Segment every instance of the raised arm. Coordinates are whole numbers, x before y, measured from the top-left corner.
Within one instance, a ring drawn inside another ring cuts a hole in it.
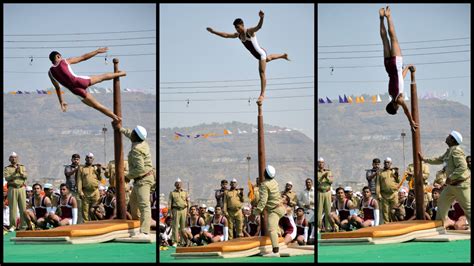
[[[403,95],[399,96],[396,100],[398,104],[402,106],[403,109],[412,128],[412,130],[416,130],[416,129],[418,126],[413,119],[411,114],[403,98]]]
[[[100,53],[104,53],[107,52],[108,48],[107,47],[103,47],[78,57],[76,57],[68,58],[67,61],[69,64],[75,64],[89,59]]]
[[[209,31],[209,32],[224,38],[236,38],[238,37],[238,33],[237,32],[233,33],[230,33],[218,32],[209,27],[206,27],[207,31]]]
[[[254,27],[248,29],[249,34],[252,36],[253,36],[255,32],[256,32],[262,27],[264,18],[264,13],[260,9],[259,14],[260,19],[258,25]]]

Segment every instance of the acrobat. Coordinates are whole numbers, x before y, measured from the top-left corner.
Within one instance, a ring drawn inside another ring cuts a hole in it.
[[[237,32],[233,33],[227,33],[214,31],[211,27],[206,27],[209,32],[217,35],[224,38],[239,38],[243,44],[258,61],[259,59],[259,72],[261,84],[261,92],[257,102],[258,105],[261,105],[263,101],[266,87],[266,63],[276,59],[285,59],[290,61],[287,53],[281,54],[272,54],[268,55],[265,49],[260,46],[257,40],[256,36],[256,32],[262,27],[263,23],[264,16],[264,12],[260,10],[259,13],[260,20],[257,26],[250,28],[245,29],[243,20],[240,17],[234,20],[233,24]]]
[[[64,113],[67,109],[67,104],[64,100],[60,92],[60,84],[70,90],[74,94],[80,98],[82,102],[89,106],[94,108],[113,119],[113,120],[119,123],[122,119],[116,115],[109,109],[98,102],[91,94],[86,91],[88,87],[106,80],[110,80],[119,77],[126,76],[126,72],[120,71],[117,73],[108,73],[92,76],[79,76],[74,73],[71,68],[71,65],[87,60],[100,53],[105,53],[109,48],[104,47],[78,57],[72,57],[65,60],[59,52],[55,51],[50,53],[49,58],[53,65],[49,70],[48,74],[56,90],[61,108]]]
[[[381,8],[379,11],[380,23],[380,34],[383,42],[384,62],[385,68],[389,76],[389,93],[392,99],[390,103],[387,103],[386,110],[389,114],[394,115],[397,113],[399,106],[402,106],[411,126],[412,130],[416,130],[418,126],[413,119],[404,100],[404,79],[409,69],[413,72],[417,71],[412,64],[407,65],[402,71],[403,60],[399,43],[395,31],[394,25],[389,5],[385,9]],[[388,38],[384,23],[384,17],[386,17],[388,25],[388,32],[390,36],[390,43]]]

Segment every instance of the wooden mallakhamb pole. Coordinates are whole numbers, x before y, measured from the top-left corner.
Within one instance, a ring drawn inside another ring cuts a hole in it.
[[[115,164],[116,192],[116,196],[117,208],[116,219],[126,219],[125,189],[124,172],[124,164],[123,149],[122,136],[119,130],[114,129],[114,148]],[[113,94],[114,112],[117,116],[122,117],[121,106],[120,81],[118,77],[113,79]],[[113,59],[114,69],[114,73],[119,72],[118,65],[119,61],[117,57]]]
[[[265,152],[264,137],[264,131],[263,122],[262,105],[258,103],[258,159],[259,181],[262,185],[265,179],[264,177],[264,173],[266,166]],[[267,222],[268,216],[266,210],[264,210],[261,215],[261,236],[269,235],[267,233]]]
[[[419,114],[417,92],[417,88],[415,78],[415,67],[410,67],[411,77],[411,82],[410,86],[411,92],[411,113],[412,117],[416,124],[418,124],[418,127],[414,132],[412,128],[412,137],[413,155],[414,167],[415,189],[416,215],[416,220],[424,220],[424,184],[421,161],[418,155],[421,151],[420,134],[421,127],[420,123]]]

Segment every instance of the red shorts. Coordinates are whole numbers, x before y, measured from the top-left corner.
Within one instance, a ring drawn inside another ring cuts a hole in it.
[[[78,96],[83,99],[84,98],[85,98],[88,92],[87,93],[87,89],[91,84],[91,79],[81,78],[76,78],[75,82],[74,83],[74,87],[70,88],[68,88],[72,93]]]
[[[402,71],[403,60],[401,56],[393,56],[395,57],[385,58],[384,60],[384,64],[387,74],[388,72],[389,78],[389,86],[388,90],[389,94],[392,98],[392,100],[396,100],[396,98],[399,94],[404,92],[404,87]]]

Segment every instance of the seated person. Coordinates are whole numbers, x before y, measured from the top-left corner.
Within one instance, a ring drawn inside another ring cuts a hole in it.
[[[436,220],[436,215],[438,208],[438,200],[440,196],[440,189],[436,188],[433,188],[432,191],[432,200],[428,202],[425,213],[425,219],[428,220]]]
[[[408,197],[403,201],[403,205],[405,210],[405,220],[415,220],[416,218],[416,207],[415,196],[415,192],[412,188],[410,191],[409,189]]]
[[[33,195],[30,199],[30,208],[24,211],[27,225],[27,230],[33,230],[37,228],[46,229],[46,218],[48,214],[52,208],[52,204],[50,199],[45,196],[41,196],[42,186],[36,182],[32,187]]]
[[[289,244],[296,236],[296,226],[294,222],[293,215],[293,208],[288,206],[286,208],[286,213],[280,218],[279,222],[280,232],[279,236],[280,235],[284,238],[284,242],[285,244]]]
[[[261,228],[260,221],[260,216],[258,215],[254,215],[252,211],[253,210],[249,210],[249,215],[244,217],[244,223],[243,232],[245,237],[258,236],[260,235]]]
[[[60,186],[60,190],[61,196],[56,206],[53,205],[52,209],[47,218],[47,221],[54,227],[66,225],[70,225],[77,224],[78,211],[77,202],[76,198],[71,195],[68,185],[63,182]],[[57,208],[60,209],[60,215],[55,214]]]
[[[190,209],[190,215],[186,220],[186,227],[183,231],[184,240],[187,244],[188,247],[193,245],[193,243],[197,245],[201,245],[201,235],[204,230],[205,223],[203,218],[201,217],[200,216],[196,206],[191,206]]]
[[[225,216],[222,215],[222,209],[218,204],[215,208],[215,214],[213,218],[210,222],[209,224],[204,227],[203,235],[208,243],[213,243],[217,242],[226,241],[228,240],[228,222]],[[211,228],[212,233],[208,231],[210,231]]]
[[[355,208],[355,207],[351,200],[345,197],[344,188],[340,187],[339,186],[336,190],[336,199],[334,203],[334,207],[335,213],[331,213],[332,218],[337,226],[342,229],[346,231],[350,230],[349,229],[349,224],[350,210],[356,209]]]
[[[365,186],[362,191],[363,195],[363,198],[360,203],[360,207],[359,207],[362,211],[360,215],[358,216],[354,214],[350,217],[351,221],[356,228],[361,228],[373,226],[378,226],[379,224],[380,213],[379,212],[379,205],[376,199],[373,198],[369,187]]]
[[[305,216],[304,208],[300,207],[296,207],[296,218],[295,222],[296,228],[296,237],[294,238],[292,242],[296,242],[300,245],[306,245],[308,238],[308,233],[309,225],[307,220]]]
[[[172,227],[171,225],[172,219],[169,215],[165,220],[165,224],[161,225],[160,226],[160,232],[159,236],[160,246],[172,246],[172,239],[171,241],[172,235]]]
[[[406,216],[404,204],[403,204],[408,196],[406,196],[407,190],[403,187],[399,189],[398,198],[399,196],[398,202],[399,203],[393,207],[390,214],[392,216],[392,220],[395,221],[404,221]]]
[[[448,212],[448,216],[445,221],[444,225],[446,229],[451,230],[466,230],[469,228],[467,223],[467,219],[463,210],[457,200],[455,200],[452,204]]]

